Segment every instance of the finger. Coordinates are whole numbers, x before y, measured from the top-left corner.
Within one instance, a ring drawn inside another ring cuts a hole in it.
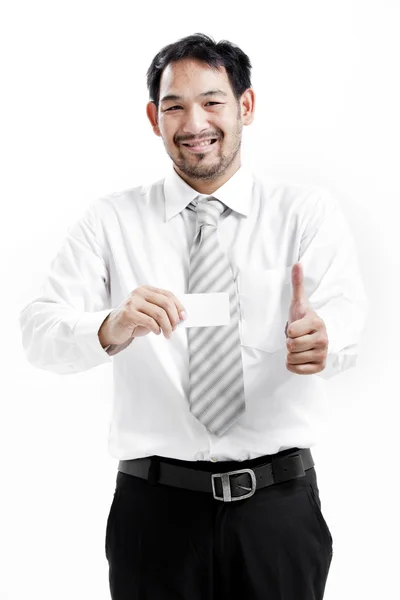
[[[300,375],[305,375],[314,374],[323,371],[323,366],[319,364],[313,363],[309,363],[302,365],[292,365],[287,363],[286,366],[287,370],[293,373]]]
[[[167,290],[162,290],[158,292],[150,290],[146,292],[144,297],[147,303],[146,310],[160,326],[166,338],[170,338],[173,331],[181,320],[178,311],[175,301],[175,296]]]
[[[306,336],[318,331],[314,323],[314,314],[307,309],[303,317],[290,323],[287,329],[287,337],[293,339]]]
[[[303,352],[315,349],[315,334],[311,334],[309,335],[303,336],[299,338],[287,338],[286,342],[286,346],[288,351],[294,353]]]
[[[159,304],[158,298],[164,299],[164,296],[159,294],[154,293],[148,290],[141,289],[140,294],[137,294],[135,302],[136,306],[136,322],[141,325],[142,324],[158,335],[162,332],[166,338],[170,337],[172,331],[172,327],[168,316],[165,310]],[[143,314],[143,318],[139,316]]]
[[[300,262],[294,264],[292,268],[291,278],[292,284],[292,304],[297,304],[305,306],[309,305],[305,290],[304,285],[304,277],[303,268]]]
[[[150,331],[153,331],[157,335],[161,334],[160,326],[157,321],[144,310],[145,304],[143,304],[143,309],[139,307],[134,310],[133,317],[136,325],[144,327]]]
[[[181,320],[180,313],[182,312],[186,312],[186,310],[184,306],[180,300],[173,293],[168,290],[151,286],[142,286],[160,294],[172,298],[175,304],[177,310],[179,322]]]
[[[313,350],[301,352],[294,353],[290,352],[287,356],[287,363],[292,364],[300,365],[298,364],[317,363],[319,360],[319,355]]]

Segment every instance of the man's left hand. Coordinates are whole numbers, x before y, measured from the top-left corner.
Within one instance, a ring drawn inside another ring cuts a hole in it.
[[[325,368],[328,349],[328,337],[324,321],[309,306],[304,287],[302,264],[297,262],[292,268],[292,287],[293,293],[289,313],[286,344],[288,350],[286,366],[289,371],[299,374],[316,374]]]

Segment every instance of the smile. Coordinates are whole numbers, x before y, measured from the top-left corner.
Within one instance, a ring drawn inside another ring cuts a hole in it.
[[[213,145],[217,140],[215,139],[209,139],[211,140],[200,141],[202,142],[187,143],[183,143],[182,145],[194,152],[200,152],[205,150],[209,147]]]

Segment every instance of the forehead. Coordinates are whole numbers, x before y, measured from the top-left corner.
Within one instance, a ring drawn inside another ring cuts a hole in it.
[[[170,63],[163,71],[160,82],[160,101],[165,95],[173,94],[186,97],[193,97],[212,89],[219,89],[229,95],[233,95],[228,76],[224,67],[222,66],[217,69],[213,68],[201,61],[193,59],[183,59],[179,61]]]

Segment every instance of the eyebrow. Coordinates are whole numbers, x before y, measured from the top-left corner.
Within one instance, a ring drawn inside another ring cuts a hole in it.
[[[199,95],[201,97],[207,97],[211,96],[220,95],[227,97],[227,94],[223,91],[219,89],[215,90],[210,90]],[[183,96],[181,96],[174,94],[168,94],[163,97],[160,101],[160,102],[173,101],[179,101],[183,100]]]

